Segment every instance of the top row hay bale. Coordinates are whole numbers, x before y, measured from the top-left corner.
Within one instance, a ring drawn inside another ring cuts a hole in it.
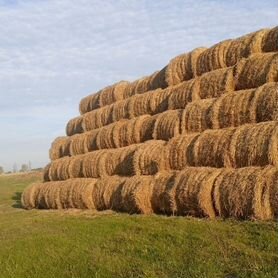
[[[71,136],[75,134],[82,133],[84,132],[83,123],[83,118],[81,115],[70,120],[69,121],[66,127],[66,134],[69,136]]]
[[[262,48],[263,52],[273,52],[278,51],[278,26],[271,29],[267,32],[265,34],[262,40]]]
[[[81,100],[79,106],[79,110],[81,115],[98,108],[100,108],[99,97],[100,99],[100,92],[98,92],[87,96],[82,99]]]
[[[252,55],[247,59],[243,59],[236,65],[234,73],[236,84],[235,83],[236,90],[255,88],[269,82],[278,82],[278,53],[269,52],[271,53],[257,53]]]
[[[108,105],[109,105],[124,98],[124,92],[126,88],[129,84],[129,82],[125,81],[121,81],[113,85],[107,87],[101,90],[99,96],[99,103],[100,107],[102,107]]]
[[[243,58],[249,57],[252,53],[258,53],[263,51],[262,46],[262,40],[269,30],[268,29],[264,29],[256,32],[245,35],[236,39],[221,41],[223,42],[218,43],[204,51],[199,57],[197,62],[197,66],[196,73],[199,76],[206,72],[221,68],[233,66]]]
[[[172,86],[180,83],[184,81],[192,79],[196,74],[195,72],[196,70],[196,65],[198,58],[206,49],[207,48],[198,48],[188,53],[182,54],[176,57],[171,60],[166,68],[166,82],[168,86]]]
[[[79,109],[81,115],[104,106],[109,105],[137,94],[143,93],[147,91],[152,90],[159,88],[163,88],[167,87],[165,80],[165,75],[166,67],[161,70],[155,72],[149,76],[147,76],[133,82],[121,81],[112,85],[108,86],[94,94],[92,94],[84,98],[80,102]]]

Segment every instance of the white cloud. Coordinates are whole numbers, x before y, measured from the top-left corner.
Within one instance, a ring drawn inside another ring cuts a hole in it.
[[[265,27],[277,25],[278,6],[276,0],[260,1],[251,1],[189,0],[158,1],[138,0],[101,1],[91,0],[52,0],[48,1],[22,0],[14,1],[0,0],[0,109],[1,127],[4,132],[1,136],[0,163],[7,167],[17,160],[34,160],[35,167],[41,165],[47,161],[47,150],[54,136],[58,133],[63,134],[65,124],[69,118],[78,114],[78,102],[83,96],[111,83],[124,79],[131,80],[163,67],[173,56],[199,46],[209,46],[223,39],[234,37]],[[31,146],[25,143],[32,140]]]

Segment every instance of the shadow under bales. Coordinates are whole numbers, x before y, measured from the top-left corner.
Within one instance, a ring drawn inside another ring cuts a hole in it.
[[[15,202],[12,206],[14,208],[22,208],[21,202],[21,198],[22,192],[15,192],[12,198],[12,200],[16,201]]]

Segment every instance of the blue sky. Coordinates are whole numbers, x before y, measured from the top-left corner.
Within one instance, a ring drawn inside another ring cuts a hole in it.
[[[48,161],[48,150],[54,138],[65,133],[65,126],[68,120],[78,114],[79,100],[86,95],[119,80],[132,80],[162,68],[174,56],[200,46],[209,46],[221,40],[236,37],[258,29],[277,25],[278,7],[278,0],[240,0],[236,1],[214,0],[163,0],[159,1],[139,0],[81,0],[77,1],[61,0],[12,0],[0,0],[0,121],[1,125],[0,142],[0,164],[8,171],[16,161],[18,166],[30,160],[33,167],[43,167]]]

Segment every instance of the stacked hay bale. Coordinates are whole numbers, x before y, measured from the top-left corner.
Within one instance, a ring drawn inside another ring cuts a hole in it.
[[[43,183],[33,184],[25,190],[22,196],[22,203],[25,208],[64,209],[71,208],[105,210],[110,209],[132,213],[159,213],[171,215],[189,215],[199,217],[234,217],[240,219],[274,219],[278,214],[278,27],[271,29],[265,29],[234,39],[223,41],[209,48],[199,48],[173,58],[164,69],[133,82],[120,81],[82,99],[79,106],[80,115],[70,120],[66,128],[67,136],[58,137],[52,144],[50,151],[51,162],[45,167]]]

